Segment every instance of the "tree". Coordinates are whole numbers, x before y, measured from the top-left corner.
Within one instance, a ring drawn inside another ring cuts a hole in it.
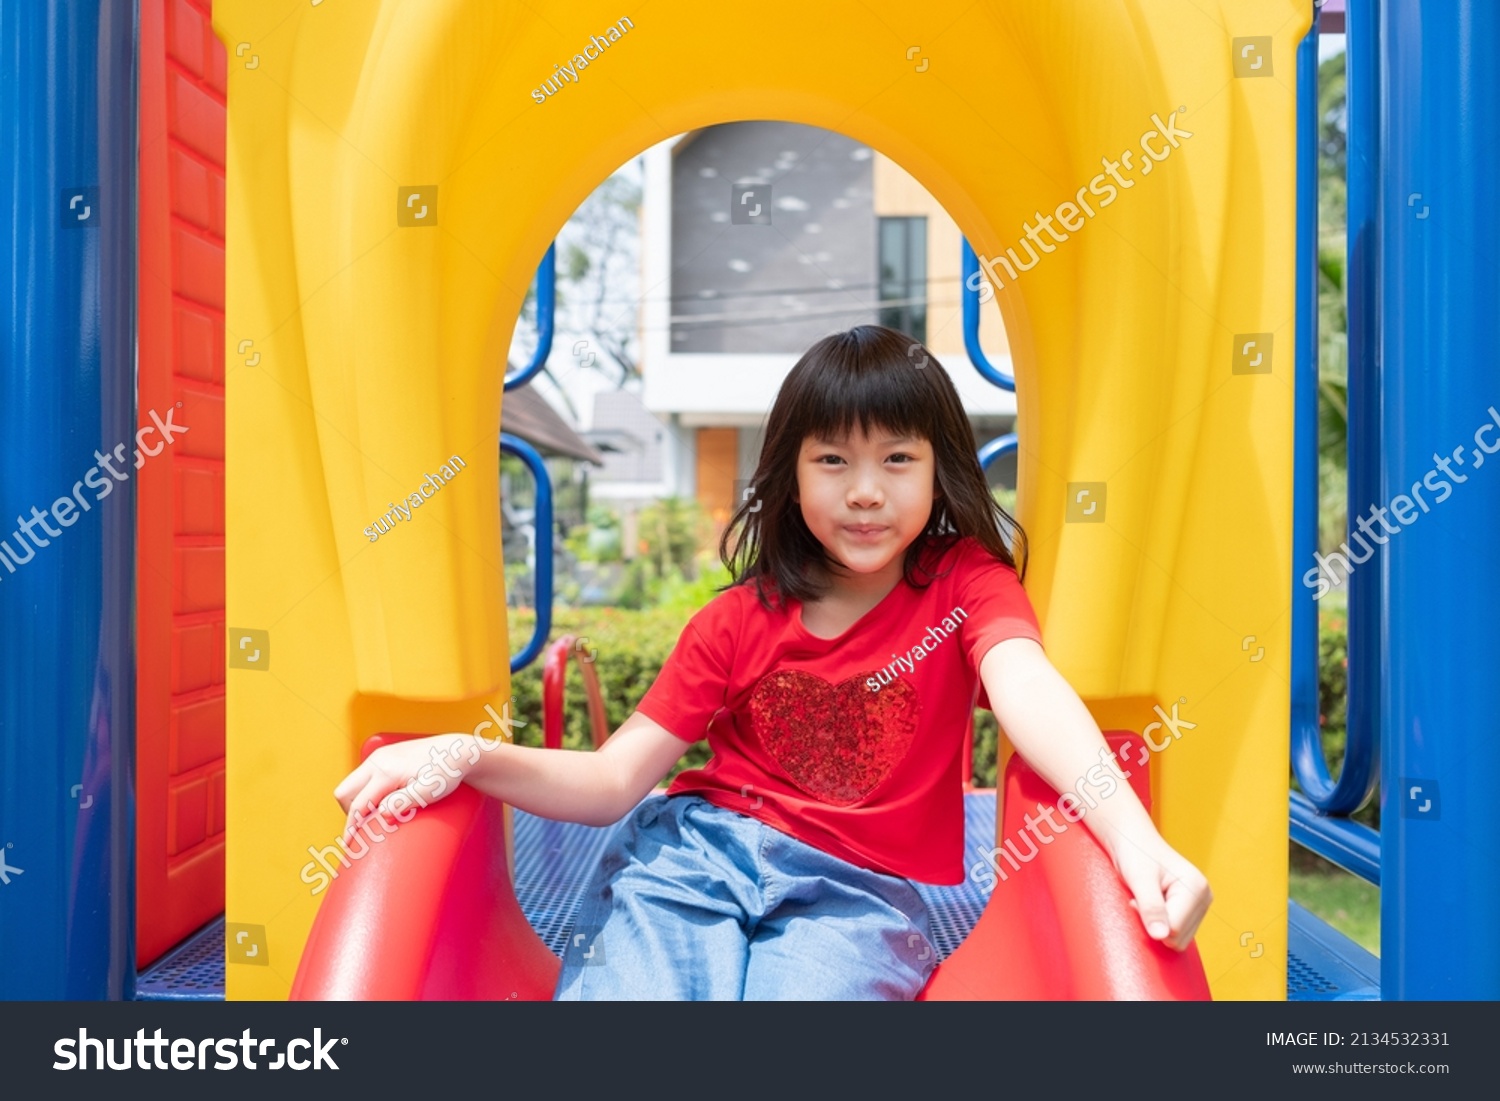
[[[556,331],[575,341],[572,347],[555,346],[542,372],[554,383],[576,419],[577,413],[559,380],[572,370],[598,368],[613,377],[617,389],[641,376],[637,345],[639,318],[639,217],[642,198],[640,163],[634,162],[607,178],[576,210],[556,239]],[[527,292],[509,356],[512,365],[530,362],[537,340],[535,285]]]

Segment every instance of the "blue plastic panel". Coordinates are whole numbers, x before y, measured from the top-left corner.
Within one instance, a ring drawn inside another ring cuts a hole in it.
[[[6,316],[0,331],[0,542],[9,563],[0,570],[0,859],[0,999],[129,999],[134,978],[133,640],[135,383],[135,5],[127,0],[96,0],[86,3],[0,3],[0,116],[6,120],[0,153],[0,200],[11,223],[0,286]],[[99,452],[124,444],[121,480],[100,470]],[[91,476],[112,488],[109,494],[83,483]]]
[[[1500,313],[1500,270],[1495,255],[1500,219],[1492,189],[1500,171],[1500,70],[1492,55],[1500,34],[1500,5],[1488,0],[1408,0],[1380,5],[1382,191],[1379,212],[1383,494],[1400,529],[1381,550],[1387,619],[1382,630],[1382,988],[1387,1000],[1500,999],[1500,834],[1494,790],[1500,770],[1500,730],[1495,703],[1500,657],[1500,569],[1500,453],[1485,455],[1483,447],[1500,447],[1500,373],[1495,354],[1495,322]]]

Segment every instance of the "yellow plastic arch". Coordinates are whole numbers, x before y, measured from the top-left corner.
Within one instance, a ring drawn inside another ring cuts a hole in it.
[[[298,870],[343,824],[329,792],[365,737],[380,730],[469,730],[510,695],[498,504],[499,371],[526,288],[551,238],[591,190],[618,165],[667,136],[718,122],[772,118],[834,129],[881,150],[925,184],[985,258],[1023,250],[1023,233],[1131,149],[1131,185],[1059,243],[999,293],[1019,385],[1020,517],[1034,548],[1028,586],[1055,662],[1104,723],[1144,728],[1158,703],[1194,724],[1153,758],[1157,822],[1168,840],[1207,873],[1217,898],[1198,940],[1216,998],[1285,997],[1291,540],[1295,50],[1311,19],[1301,0],[928,0],[920,5],[775,0],[711,10],[695,0],[538,5],[491,0],[217,0],[213,25],[228,49],[228,608],[231,627],[269,630],[270,669],[230,668],[227,918],[266,929],[269,966],[230,966],[230,998],[285,998],[318,903]],[[424,503],[423,519],[371,543],[362,530],[456,455],[465,465]],[[613,25],[625,33],[557,94],[537,104],[531,90]],[[1105,483],[1103,522],[1068,522],[1069,483]],[[1270,333],[1274,340],[1252,369],[1240,335]],[[1175,117],[1177,148],[1149,133]],[[1144,168],[1143,137],[1163,158]]]

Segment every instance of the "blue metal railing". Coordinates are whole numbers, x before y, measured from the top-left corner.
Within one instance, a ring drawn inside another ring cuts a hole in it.
[[[503,391],[509,391],[528,384],[547,362],[554,341],[556,280],[555,271],[555,241],[547,250],[538,268],[536,279],[536,307],[538,334],[538,343],[531,360],[525,368],[506,376]]]
[[[1379,883],[1379,834],[1344,818],[1366,803],[1378,782],[1378,721],[1370,701],[1379,688],[1368,642],[1375,626],[1371,570],[1348,577],[1350,657],[1363,659],[1349,666],[1346,746],[1338,780],[1334,782],[1322,749],[1319,689],[1320,657],[1318,607],[1312,589],[1301,581],[1309,563],[1317,561],[1319,484],[1319,422],[1318,305],[1320,272],[1317,241],[1319,115],[1317,99],[1318,27],[1316,19],[1298,50],[1296,297],[1293,548],[1291,746],[1293,770],[1304,794],[1291,796],[1292,839],[1372,883]],[[1351,515],[1357,503],[1372,497],[1371,478],[1378,478],[1378,422],[1371,424],[1365,403],[1355,406],[1372,345],[1373,319],[1369,313],[1369,250],[1373,237],[1372,199],[1376,180],[1373,125],[1372,54],[1356,53],[1371,48],[1373,28],[1364,16],[1350,11],[1347,22],[1350,68],[1361,79],[1349,81],[1349,252],[1345,282],[1350,291],[1350,386],[1348,483]]]
[[[987,470],[994,461],[1005,455],[1017,453],[1018,449],[1018,437],[1015,431],[992,439],[979,450],[978,457],[981,467]]]
[[[1375,885],[1380,886],[1381,845],[1379,832],[1370,827],[1343,817],[1330,817],[1321,813],[1305,795],[1293,791],[1290,795],[1290,836],[1292,840],[1334,864]]]
[[[980,343],[980,286],[982,278],[977,257],[966,237],[962,241],[962,281],[961,300],[964,343],[971,363],[982,376],[995,385],[1008,392],[1015,392],[1015,375],[1006,375],[990,363]]]
[[[963,331],[965,348],[971,363],[982,377],[1004,390],[1015,392],[1015,374],[1006,375],[991,364],[980,343],[980,287],[986,276],[981,275],[977,256],[965,236],[962,240],[961,260],[962,278],[961,298]],[[1014,431],[990,440],[979,449],[978,458],[982,469],[987,471],[991,464],[1002,456],[1016,454],[1018,450],[1018,436]]]
[[[522,439],[501,432],[501,451],[521,458],[531,469],[536,485],[536,499],[533,514],[533,526],[535,530],[534,563],[534,597],[536,620],[531,638],[521,653],[511,658],[510,669],[514,673],[527,665],[541,653],[550,632],[553,590],[553,501],[550,477],[540,454]]]
[[[982,377],[1004,390],[1015,392],[1015,375],[1006,375],[991,364],[983,350],[979,339],[981,297],[979,288],[983,279],[976,255],[966,238],[962,238],[962,285],[961,297],[965,348],[971,363]],[[992,463],[1004,455],[1015,454],[1018,449],[1018,436],[1013,432],[990,440],[979,449],[978,456],[981,467],[987,471]]]
[[[531,638],[521,653],[511,657],[510,666],[512,674],[530,664],[541,653],[550,632],[552,604],[554,596],[553,560],[553,493],[549,474],[539,453],[523,440],[501,432],[501,452],[514,454],[528,464],[537,487],[533,523],[535,531],[533,592],[537,618]],[[538,268],[536,279],[536,307],[538,342],[530,362],[525,368],[506,376],[503,389],[507,392],[528,384],[547,362],[553,345],[555,325],[556,273],[554,241],[548,248]]]

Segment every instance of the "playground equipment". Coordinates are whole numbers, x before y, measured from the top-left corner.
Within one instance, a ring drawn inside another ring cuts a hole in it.
[[[1287,772],[1292,735],[1306,800],[1292,800],[1293,834],[1354,868],[1378,869],[1384,899],[1379,992],[1394,997],[1500,997],[1499,882],[1484,874],[1500,857],[1480,786],[1500,755],[1484,706],[1500,640],[1473,621],[1500,585],[1477,554],[1500,521],[1500,484],[1480,472],[1352,578],[1350,760],[1333,795],[1316,782],[1316,609],[1299,579],[1314,559],[1316,378],[1311,6],[1224,0],[1211,13],[1170,4],[928,5],[901,15],[918,60],[855,0],[784,12],[773,2],[704,49],[699,6],[656,0],[570,93],[534,104],[536,77],[622,15],[590,1],[569,6],[576,43],[525,6],[484,2],[323,4],[237,0],[207,3],[141,0],[138,39],[129,3],[0,9],[0,40],[32,44],[0,88],[20,149],[1,168],[17,231],[48,263],[10,268],[0,423],[11,445],[0,490],[20,510],[68,491],[100,448],[128,439],[158,405],[182,402],[192,448],[147,462],[113,499],[0,580],[0,617],[39,640],[0,661],[4,780],[0,942],[33,946],[0,974],[0,997],[132,997],[139,968],[218,911],[212,867],[223,858],[229,998],[389,989],[417,995],[541,997],[567,913],[516,918],[502,809],[460,792],[315,895],[298,869],[342,824],[328,791],[374,735],[470,729],[510,697],[509,672],[542,652],[545,624],[520,656],[507,647],[498,523],[499,371],[525,291],[556,230],[607,172],[657,141],[711,123],[772,116],[837,130],[883,150],[944,203],[978,256],[993,260],[1126,148],[1141,158],[1115,202],[998,289],[1018,390],[1019,518],[1033,541],[1028,589],[1056,662],[1106,730],[1137,738],[1176,700],[1194,728],[1149,761],[1153,813],[1165,837],[1208,875],[1217,897],[1197,943],[1214,998],[1277,998],[1295,996],[1373,996],[1373,962],[1286,901]],[[1495,174],[1497,79],[1471,51],[1500,32],[1492,6],[1424,0],[1403,7],[1350,4],[1351,501],[1385,501],[1500,407],[1477,353],[1500,293],[1479,242],[1497,235],[1476,183]],[[996,890],[955,962],[1045,934],[1038,907],[1094,915],[1120,972],[1089,988],[1074,951],[1020,996],[1199,995],[1188,956],[1159,960],[1131,912],[1071,888],[1105,889],[1081,832],[1075,849]],[[371,545],[361,530],[455,453],[466,463],[409,525]],[[403,947],[370,915],[394,868],[423,855],[433,872],[422,899],[382,904]],[[968,795],[975,836],[1006,822],[1036,779],[1009,762],[1002,801]],[[1339,819],[1374,779],[1374,730],[1385,766],[1379,846]],[[516,813],[517,852],[545,831],[580,862],[596,841]],[[225,753],[210,733],[223,686],[223,629],[230,634]],[[1067,504],[1084,487],[1105,501],[1102,522],[1074,522]],[[506,934],[467,972],[453,952],[502,930]],[[943,964],[955,997],[986,967]],[[455,894],[455,877],[484,873],[487,895]],[[131,660],[132,572],[139,597],[138,661]],[[1158,160],[1165,122],[1173,113],[1181,144]],[[1058,921],[1056,948],[1093,927]],[[1294,983],[1333,958],[1317,992]],[[139,325],[140,388],[132,387],[133,325]],[[132,102],[139,88],[142,130],[136,167]]]

